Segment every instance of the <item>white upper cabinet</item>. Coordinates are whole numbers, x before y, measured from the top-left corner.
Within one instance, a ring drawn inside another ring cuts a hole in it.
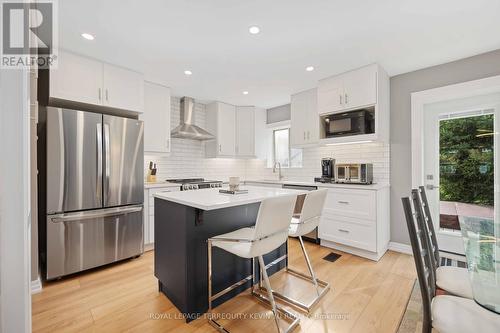
[[[143,111],[143,75],[139,73],[123,68],[104,63],[93,59],[78,55],[65,51],[59,51],[58,68],[50,70],[49,81],[49,100],[59,100],[96,105],[131,111],[139,113]]]
[[[354,109],[375,104],[377,101],[377,65],[371,65],[348,73],[343,76],[344,90],[344,98],[343,100],[345,109]]]
[[[170,88],[149,82],[144,82],[144,112],[139,118],[144,121],[144,151],[148,152],[165,153],[170,152],[170,137],[171,125],[170,121],[171,115],[171,99]]]
[[[206,157],[232,157],[235,155],[236,137],[236,108],[235,106],[219,102],[213,102],[215,103],[208,104],[206,108],[206,130],[215,136],[215,140],[206,141]]]
[[[91,59],[83,57],[71,53],[59,51],[58,68],[50,70],[50,80],[49,84],[51,97],[60,99],[91,104],[102,104],[102,94],[103,66],[101,62]]]
[[[317,108],[317,89],[312,89],[295,94],[291,96],[291,117],[290,140],[292,146],[303,146],[318,143],[319,137],[319,120]]]
[[[331,113],[343,110],[344,108],[344,88],[343,77],[339,76],[321,80],[319,83],[317,91],[318,109],[318,114]]]
[[[347,110],[352,110],[363,107],[373,105],[377,103],[377,80],[378,66],[374,64],[339,75],[321,80],[318,85],[318,113],[321,114],[341,112]]]
[[[219,144],[219,152],[218,152],[220,156],[231,156],[235,155],[236,133],[235,129],[236,119],[236,107],[228,104],[220,103],[217,120],[217,140]]]
[[[251,106],[238,107],[228,104],[220,102],[214,102],[206,106],[206,130],[215,136],[215,140],[207,141],[205,145],[206,156],[210,158],[217,157],[230,157],[251,158],[255,157],[255,107]]]
[[[245,157],[255,157],[255,111],[253,106],[237,106],[236,109],[236,146],[235,150],[236,156]]]
[[[114,66],[107,64],[103,64],[103,90],[104,88],[103,104],[110,107],[139,112],[143,111],[143,93],[144,81],[142,74],[119,67]]]
[[[376,64],[372,64],[346,73],[320,80],[318,85],[317,102],[317,109],[320,116],[319,123],[319,140],[321,144],[329,144],[350,143],[366,141],[370,141],[389,142],[390,133],[390,81],[388,76],[382,67]],[[358,134],[334,137],[327,137],[325,127],[327,115],[349,111],[360,110],[363,109],[369,110],[373,115],[373,133]]]

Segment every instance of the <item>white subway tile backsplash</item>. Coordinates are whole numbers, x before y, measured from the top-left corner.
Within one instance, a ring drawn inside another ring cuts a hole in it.
[[[158,171],[157,177],[158,181],[170,178],[179,178],[200,177],[227,181],[229,176],[237,176],[248,179],[263,179],[273,178],[272,169],[267,168],[267,161],[252,159],[248,160],[240,159],[205,159],[205,144],[199,141],[171,138],[171,152],[166,154],[151,154],[145,153],[145,175],[150,161],[157,163]],[[313,178],[321,176],[320,160],[325,157],[335,158],[337,163],[374,163],[374,178],[377,183],[389,183],[390,161],[390,144],[378,143],[358,144],[334,146],[322,146],[303,149],[303,168],[282,169],[282,173],[286,178],[301,181],[313,181]],[[180,114],[180,99],[172,96],[171,103],[171,123],[172,129],[179,124]],[[205,104],[195,103],[195,122],[199,127],[205,128]]]

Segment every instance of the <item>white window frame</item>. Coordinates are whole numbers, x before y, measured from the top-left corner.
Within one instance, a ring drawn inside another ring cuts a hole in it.
[[[289,143],[288,147],[289,159],[291,165],[291,152],[292,150],[290,138],[290,129],[291,125],[290,121],[276,122],[278,123],[267,124],[267,128],[268,134],[267,133],[268,141],[268,152],[267,156],[268,156],[267,168],[273,168],[275,160],[275,139],[274,135],[275,131],[288,129],[289,133]],[[298,169],[303,167],[302,160],[300,166],[295,166],[281,167],[284,169]],[[299,148],[293,148],[296,149],[301,149]]]

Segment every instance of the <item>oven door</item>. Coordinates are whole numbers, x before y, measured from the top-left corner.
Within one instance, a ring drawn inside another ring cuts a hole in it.
[[[336,169],[335,180],[340,182],[347,181],[348,179],[348,167],[342,166],[337,166]]]
[[[353,165],[348,168],[349,176],[349,181],[354,182],[360,182],[361,179],[360,174],[361,170],[359,165]]]

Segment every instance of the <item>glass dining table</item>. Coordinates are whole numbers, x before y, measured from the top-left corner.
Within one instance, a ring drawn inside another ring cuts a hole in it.
[[[465,252],[474,299],[480,305],[489,310],[500,314],[500,223],[492,219],[476,217],[469,217],[461,216],[459,220],[464,242]]]

